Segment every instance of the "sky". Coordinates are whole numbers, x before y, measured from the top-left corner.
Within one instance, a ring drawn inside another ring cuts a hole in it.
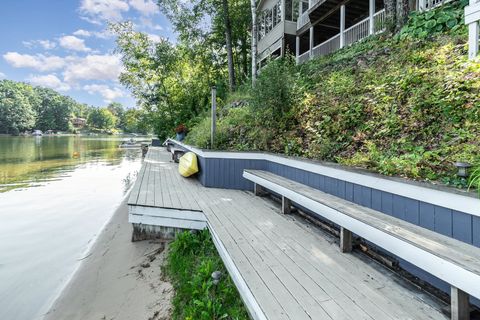
[[[160,12],[155,0],[1,0],[0,17],[0,78],[27,82],[32,84],[51,88],[80,102],[96,106],[104,106],[111,102],[120,102],[126,107],[135,107],[135,102],[129,93],[118,81],[118,76],[122,70],[120,58],[115,52],[115,39],[107,30],[108,21],[132,21],[137,31],[148,33],[153,41],[164,38],[174,41],[175,37],[168,19]]]

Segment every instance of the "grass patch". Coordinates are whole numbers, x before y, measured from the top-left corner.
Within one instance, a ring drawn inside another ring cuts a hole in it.
[[[186,232],[180,233],[170,246],[164,272],[170,279],[175,289],[175,295],[173,301],[173,319],[201,320],[224,319],[249,319],[248,315],[237,290],[218,254],[208,231],[204,230],[196,233]],[[220,282],[215,285],[211,276],[214,271],[220,271],[222,275]]]

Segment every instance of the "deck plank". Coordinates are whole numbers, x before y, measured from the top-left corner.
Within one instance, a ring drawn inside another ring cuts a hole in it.
[[[195,179],[181,177],[177,171],[177,165],[169,160],[169,154],[161,148],[150,148],[129,199],[135,205],[152,205],[159,208],[172,208],[180,210],[202,211],[207,220],[209,227],[214,229],[226,252],[235,265],[267,319],[276,320],[318,319],[373,320],[419,319],[423,320],[446,319],[437,304],[433,306],[430,300],[424,301],[423,296],[402,283],[401,279],[382,266],[366,262],[354,254],[339,254],[337,243],[322,233],[306,227],[291,217],[279,214],[278,207],[271,202],[245,191],[205,188]]]

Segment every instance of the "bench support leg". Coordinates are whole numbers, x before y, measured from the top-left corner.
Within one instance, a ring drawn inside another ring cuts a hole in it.
[[[282,196],[282,213],[285,214],[290,214],[291,212],[291,203],[290,199],[286,198],[287,197]]]
[[[254,194],[257,196],[262,196],[264,194],[263,187],[260,185],[256,183],[254,183]]]
[[[340,248],[341,252],[346,253],[351,252],[352,250],[352,235],[351,231],[341,227],[340,234]]]
[[[469,295],[465,292],[451,285],[451,320],[470,320],[470,317]]]

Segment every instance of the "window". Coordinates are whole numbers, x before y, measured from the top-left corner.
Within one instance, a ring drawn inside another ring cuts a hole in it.
[[[281,1],[279,1],[276,6],[277,6],[277,12],[276,10],[277,17],[277,21],[280,22],[282,21],[282,10]]]
[[[293,4],[293,0],[285,0],[285,19],[289,21],[292,21],[293,19],[293,13],[292,8]]]
[[[305,13],[308,9],[309,5],[309,2],[307,1],[302,1],[301,4],[302,8],[301,9],[301,14]]]
[[[266,33],[270,32],[272,29],[272,10],[267,10],[266,13],[266,23],[265,21],[266,27]]]

